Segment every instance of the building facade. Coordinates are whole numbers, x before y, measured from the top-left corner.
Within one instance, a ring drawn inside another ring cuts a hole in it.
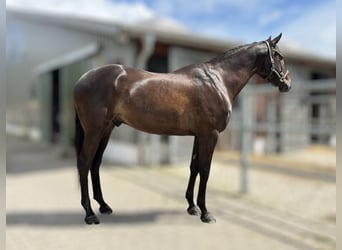
[[[92,68],[105,64],[116,63],[156,72],[168,72],[189,64],[205,61],[240,44],[232,42],[196,36],[178,27],[163,26],[163,22],[155,21],[155,25],[130,25],[51,14],[27,12],[9,9],[7,14],[7,132],[20,133],[31,138],[61,145],[66,153],[72,150],[74,123],[74,112],[72,100],[72,90],[75,83],[83,73]],[[159,136],[146,134],[124,125],[114,131],[108,149],[108,158],[116,159],[115,154],[119,157],[124,149],[132,155],[132,163],[155,164],[162,162],[173,162],[189,158],[192,147],[192,137]],[[294,80],[294,84],[319,79],[335,79],[336,66],[335,61],[319,58],[312,55],[300,54],[283,49],[288,67]],[[311,123],[306,117],[312,111],[311,118],[315,117],[315,105],[306,106],[301,103],[306,94],[298,92],[297,96],[292,96],[292,101],[284,103],[274,119],[299,123]],[[306,135],[299,136],[284,132],[265,143],[271,146],[265,152],[284,152],[293,147],[304,147],[314,140]],[[232,129],[228,129],[220,136],[218,148],[239,150],[241,136],[238,129],[241,113],[238,99],[234,107]],[[260,95],[256,100],[256,119],[261,121],[270,119],[267,115],[271,99],[266,95]],[[264,84],[260,78],[253,77],[250,84]],[[266,138],[265,133],[255,133],[255,139]],[[279,97],[273,97],[273,103],[279,102]]]

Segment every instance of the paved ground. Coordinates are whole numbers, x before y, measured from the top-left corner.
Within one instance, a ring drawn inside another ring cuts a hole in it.
[[[79,203],[79,188],[77,182],[77,174],[72,160],[60,159],[58,149],[38,144],[29,143],[9,136],[7,143],[7,236],[6,249],[45,250],[61,249],[65,250],[90,249],[175,250],[203,249],[224,250],[252,250],[329,249],[336,249],[335,225],[336,215],[336,186],[332,178],[315,178],[319,175],[298,175],[294,172],[272,170],[268,167],[255,167],[250,170],[250,195],[242,196],[238,193],[239,170],[233,157],[220,153],[215,154],[208,187],[207,202],[211,212],[216,216],[217,223],[208,225],[201,223],[198,217],[188,216],[185,211],[186,205],[184,194],[188,176],[188,168],[186,163],[175,166],[152,168],[111,166],[107,164],[102,169],[102,181],[105,198],[114,210],[114,215],[100,215],[101,225],[86,226],[83,222],[83,211]],[[331,175],[333,166],[318,167],[312,162],[313,168],[303,167],[303,171],[309,173],[314,171]],[[329,157],[330,162],[331,152],[320,152],[320,158]],[[261,160],[253,159],[254,166],[259,166]],[[263,164],[275,160],[263,159]],[[278,168],[283,168],[277,159]],[[92,206],[97,209],[96,203]]]

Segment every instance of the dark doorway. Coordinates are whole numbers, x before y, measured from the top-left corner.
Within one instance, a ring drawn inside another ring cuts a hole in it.
[[[155,45],[154,51],[151,57],[148,59],[147,64],[147,70],[150,71],[160,73],[164,73],[168,72],[168,51],[169,47],[168,45],[163,43],[157,42]]]
[[[322,114],[321,113],[322,103],[315,101],[317,102],[312,102],[311,107],[311,115],[312,123],[317,124]],[[329,138],[327,136],[323,136],[318,134],[311,134],[311,142],[314,143],[325,143],[327,142]],[[316,80],[327,79],[330,77],[326,74],[324,74],[316,72],[312,72],[311,75],[311,80],[315,81]],[[322,97],[328,94],[326,91],[311,91],[310,94],[313,98],[318,97]]]
[[[150,71],[160,73],[166,73],[168,70],[168,61],[166,56],[164,55],[154,55],[150,57],[147,63],[147,70]]]
[[[58,141],[59,134],[60,130],[60,69],[56,69],[51,72],[52,85],[51,92],[51,137],[50,139],[52,143],[57,143]]]

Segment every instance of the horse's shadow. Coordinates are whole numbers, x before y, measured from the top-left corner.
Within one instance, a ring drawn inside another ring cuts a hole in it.
[[[58,211],[46,212],[30,212],[8,212],[6,216],[6,222],[7,226],[18,226],[22,225],[37,226],[49,226],[53,227],[74,226],[85,225],[83,220],[82,213],[75,211],[68,211],[62,212]],[[106,224],[144,224],[153,223],[166,217],[173,217],[178,216],[185,213],[185,212],[173,210],[150,210],[152,211],[134,212],[114,212],[114,214],[108,215],[98,215],[101,223]],[[174,221],[170,219],[169,221]]]

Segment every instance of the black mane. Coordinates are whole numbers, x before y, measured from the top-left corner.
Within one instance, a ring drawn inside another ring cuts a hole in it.
[[[248,49],[248,48],[257,44],[259,43],[255,42],[254,43],[242,45],[237,47],[232,48],[232,49],[226,51],[220,55],[216,57],[209,61],[213,61],[225,59],[228,57],[235,55],[235,54]]]

